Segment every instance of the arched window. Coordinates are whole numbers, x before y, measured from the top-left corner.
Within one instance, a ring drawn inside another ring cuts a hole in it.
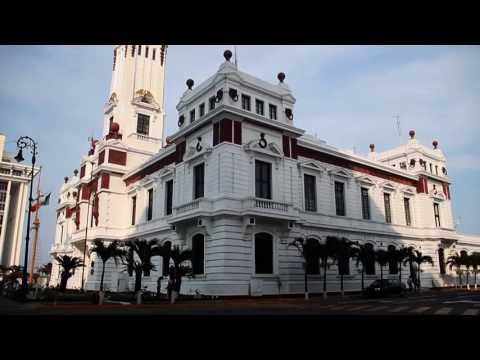
[[[440,274],[444,274],[446,273],[445,264],[444,249],[442,248],[441,247],[438,251],[438,255],[440,271]]]
[[[312,254],[312,249],[320,245],[317,239],[312,238],[308,238],[306,241],[306,245],[304,249],[304,251],[308,248],[305,261],[306,259],[307,274],[316,275],[320,274],[319,256],[313,253]]]
[[[255,236],[255,274],[273,274],[273,236],[267,233],[256,233]]]
[[[389,262],[389,273],[392,274],[397,274],[398,272],[398,263],[396,257],[396,250],[395,246],[391,245],[388,246]]]
[[[164,276],[168,276],[169,272],[170,255],[165,255],[163,256],[162,257],[162,263],[163,261],[162,268],[162,275]],[[167,249],[171,249],[171,243],[170,241],[166,241],[163,245],[163,247]]]
[[[204,234],[196,234],[192,239],[192,270],[195,275],[204,273]]]
[[[373,245],[369,243],[365,244],[365,245],[367,256],[367,258],[365,272],[368,275],[374,275],[375,273],[375,259]]]

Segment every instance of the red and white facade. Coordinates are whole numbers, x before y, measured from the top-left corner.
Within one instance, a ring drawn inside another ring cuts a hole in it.
[[[370,244],[377,248],[412,246],[433,257],[435,266],[425,265],[422,270],[422,287],[453,285],[453,273],[441,269],[441,259],[461,250],[480,251],[480,237],[462,235],[456,232],[451,209],[450,184],[445,157],[436,142],[433,149],[418,143],[413,132],[406,144],[384,152],[375,152],[374,145],[366,157],[337,149],[295,127],[295,100],[281,73],[277,84],[271,84],[240,71],[229,59],[228,55],[215,74],[196,87],[191,81],[177,106],[179,130],[164,140],[164,83],[166,46],[148,45],[150,54],[146,56],[146,46],[116,46],[111,93],[105,109],[104,138],[92,144],[91,152],[82,159],[80,175],[67,179],[60,191],[60,202],[57,209],[57,233],[51,254],[67,253],[82,258],[86,235],[88,247],[94,239],[126,241],[134,238],[157,239],[193,249],[195,277],[185,279],[181,291],[186,294],[227,295],[250,295],[300,293],[304,290],[302,261],[295,248],[287,246],[296,237],[311,238],[321,241],[330,235]],[[108,263],[104,286],[111,291],[133,289],[134,278],[112,263]],[[97,289],[99,285],[101,262],[87,255],[86,289]],[[150,290],[155,290],[164,268],[161,258],[153,258],[158,268],[142,281]],[[349,275],[345,276],[345,290],[359,290],[360,276],[352,259]],[[328,269],[328,291],[339,291],[340,282],[337,266]],[[310,292],[321,292],[322,275],[310,275]],[[69,287],[80,287],[82,271],[69,280]],[[367,275],[366,282],[378,278],[378,274]],[[54,266],[53,281],[58,277],[58,266]],[[151,59],[155,48],[156,60]]]

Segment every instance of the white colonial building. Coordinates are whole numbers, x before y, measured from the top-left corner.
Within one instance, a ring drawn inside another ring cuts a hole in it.
[[[23,265],[24,260],[21,255],[24,225],[27,207],[28,194],[31,174],[31,165],[18,163],[13,156],[5,151],[5,135],[0,133],[0,265],[6,266],[19,265]],[[35,175],[40,169],[34,168]]]
[[[178,130],[164,140],[164,83],[166,46],[152,45],[115,47],[111,94],[104,110],[104,138],[92,142],[91,152],[82,159],[80,174],[66,179],[61,189],[55,242],[51,250],[52,254],[67,254],[82,257],[85,243],[89,246],[94,239],[126,241],[133,238],[156,239],[192,249],[194,278],[185,279],[181,292],[188,294],[199,293],[209,295],[248,295],[302,293],[303,289],[303,261],[294,247],[288,246],[293,239],[299,237],[324,241],[327,236],[345,237],[353,241],[372,244],[372,249],[411,246],[434,258],[435,266],[424,265],[421,284],[426,287],[451,285],[453,274],[443,265],[450,254],[461,251],[480,251],[480,237],[462,235],[456,232],[452,212],[446,160],[436,141],[431,149],[417,142],[413,130],[407,144],[377,154],[372,143],[368,157],[340,150],[306,134],[295,126],[295,99],[285,80],[285,74],[279,72],[277,84],[266,82],[241,71],[230,60],[232,53],[225,51],[225,60],[215,74],[197,86],[189,78],[186,90],[178,104]],[[118,291],[133,288],[134,277],[112,263],[108,264],[105,280],[107,290]],[[97,289],[100,277],[101,261],[89,256],[87,250],[86,289]],[[345,290],[360,290],[360,276],[352,259],[346,278]],[[152,290],[156,289],[157,280],[168,268],[159,257],[154,259],[158,269],[142,282]],[[337,266],[328,269],[328,291],[338,291],[340,281]],[[310,292],[321,292],[322,275],[313,273],[310,277]],[[80,288],[81,270],[69,281],[69,287]],[[376,279],[380,270],[373,265],[366,277],[367,282]],[[58,278],[58,266],[54,266],[52,280]]]

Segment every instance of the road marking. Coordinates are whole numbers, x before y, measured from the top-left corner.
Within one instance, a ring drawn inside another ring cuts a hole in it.
[[[351,311],[355,311],[368,308],[372,306],[370,305],[360,305],[362,306],[357,306],[350,309],[348,310]]]
[[[452,313],[453,308],[445,307],[442,308],[438,310],[433,314],[437,315],[448,315],[451,311]]]
[[[423,306],[425,307],[421,307],[415,308],[408,312],[418,313],[421,313],[426,311],[427,310],[431,308],[432,307]]]
[[[408,306],[399,306],[401,307],[394,308],[389,311],[391,312],[399,312],[407,310],[410,307]]]
[[[468,309],[461,314],[462,315],[478,315],[478,314],[480,310],[478,309]]]
[[[371,309],[365,311],[378,311],[383,310],[389,308],[389,306],[378,306]]]

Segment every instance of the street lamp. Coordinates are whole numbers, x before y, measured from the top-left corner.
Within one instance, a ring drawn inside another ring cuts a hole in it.
[[[30,186],[29,205],[28,209],[27,222],[27,228],[25,250],[25,254],[23,270],[22,277],[22,292],[23,296],[26,296],[28,288],[27,285],[27,276],[28,258],[28,254],[30,235],[31,209],[33,198],[32,199],[33,193],[34,165],[35,165],[37,152],[37,143],[31,138],[27,136],[21,136],[17,141],[17,146],[19,150],[18,154],[14,157],[17,162],[21,162],[24,160],[23,155],[23,149],[27,148],[31,148],[32,160],[31,159],[32,164]]]
[[[96,193],[96,191],[95,191],[91,193],[90,192],[91,183],[93,179],[93,170],[95,162],[89,161],[92,166],[91,172],[90,175],[90,179],[88,187],[89,187],[89,193],[87,205],[87,214],[85,226],[85,238],[84,242],[83,261],[82,274],[81,291],[84,292],[84,281],[85,263],[87,244],[88,226],[89,218],[90,204],[90,200],[92,193]]]

